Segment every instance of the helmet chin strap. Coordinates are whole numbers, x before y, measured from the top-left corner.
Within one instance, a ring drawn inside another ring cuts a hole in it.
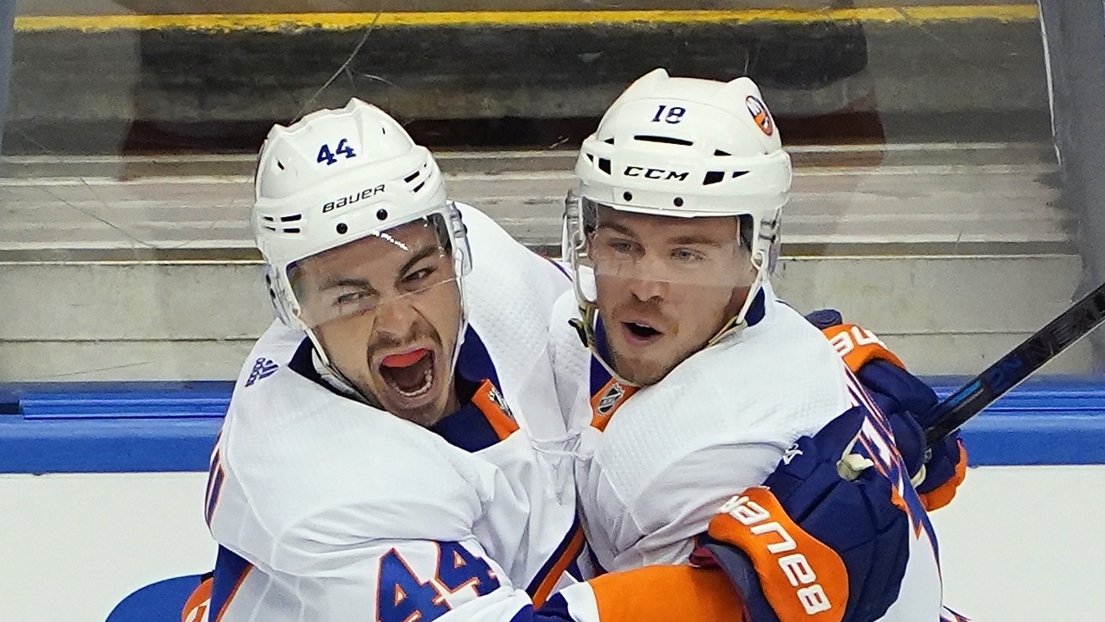
[[[598,313],[597,306],[580,298],[579,303],[580,318],[569,319],[569,324],[576,330],[584,346],[588,347],[596,359],[617,382],[625,386],[636,387],[641,386],[626,379],[615,370],[613,364],[606,360],[599,345],[594,330]]]
[[[308,328],[306,332],[313,345],[312,354],[312,363],[315,370],[326,384],[346,397],[360,401],[379,409],[379,404],[361,391],[332,365],[314,331]]]
[[[766,270],[762,269],[757,269],[757,276],[750,287],[745,300],[739,312],[722,326],[719,330],[707,343],[705,347],[711,346],[719,342],[728,336],[738,333],[747,327],[746,316],[757,295],[761,291],[766,275]]]
[[[594,330],[598,313],[598,309],[583,290],[583,271],[580,260],[578,248],[573,247],[567,256],[569,260],[574,277],[572,281],[576,296],[580,318],[569,319],[569,324],[575,329],[583,345],[589,349],[595,358],[617,382],[625,386],[635,387],[640,385],[629,381],[616,372],[612,363],[605,358],[600,347]],[[573,200],[573,195],[569,193],[569,201]]]

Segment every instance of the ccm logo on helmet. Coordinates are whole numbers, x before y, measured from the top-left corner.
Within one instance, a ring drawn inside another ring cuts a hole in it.
[[[773,520],[769,511],[745,495],[740,495],[731,499],[722,506],[721,512],[729,515],[748,528],[752,534],[759,537],[767,551],[773,555],[792,587],[798,588],[795,593],[804,610],[810,615],[831,609],[832,605],[824,589],[817,581],[816,573],[804,554],[792,552],[798,548],[794,539],[778,521]]]
[[[386,185],[382,184],[373,188],[366,188],[358,193],[342,197],[339,199],[325,203],[322,208],[322,212],[324,213],[350,205],[364,199],[368,199],[376,194],[384,191]]]
[[[690,172],[680,172],[651,168],[647,168],[636,166],[627,166],[622,174],[628,177],[644,177],[650,179],[658,179],[669,180],[676,179],[680,181],[685,181]]]

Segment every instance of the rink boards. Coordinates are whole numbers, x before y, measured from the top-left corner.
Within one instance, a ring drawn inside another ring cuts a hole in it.
[[[209,456],[229,394],[229,382],[201,383],[110,383],[9,385],[0,396],[0,545],[7,562],[0,567],[0,602],[5,604],[3,618],[22,621],[83,620],[126,622],[157,619],[162,612],[176,610],[197,580],[195,575],[209,570],[216,550],[204,526],[202,505]],[[955,503],[933,516],[940,539],[947,604],[978,620],[1089,619],[1091,585],[1105,578],[1105,570],[1091,561],[1105,554],[1105,536],[1097,527],[1100,502],[1093,495],[1105,485],[1105,385],[1087,380],[1055,379],[1023,386],[966,426],[964,433],[973,465]],[[948,393],[956,385],[942,380],[940,392]],[[1010,600],[1009,594],[1032,594],[1032,599]]]

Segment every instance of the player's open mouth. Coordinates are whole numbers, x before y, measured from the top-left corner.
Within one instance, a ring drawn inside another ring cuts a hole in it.
[[[379,372],[382,378],[389,387],[403,398],[410,400],[422,397],[429,393],[434,383],[434,354],[430,349],[419,348],[411,351],[386,356],[380,363]]]
[[[627,340],[631,343],[642,344],[650,343],[661,336],[663,334],[651,326],[647,324],[639,322],[623,322],[622,325]]]

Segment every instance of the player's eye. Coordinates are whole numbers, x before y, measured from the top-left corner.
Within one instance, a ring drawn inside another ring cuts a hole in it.
[[[672,250],[671,257],[677,261],[683,263],[693,263],[703,261],[706,257],[704,253],[690,248],[681,247]]]
[[[363,291],[356,291],[352,292],[348,292],[337,296],[334,300],[334,306],[344,306],[354,304],[361,304],[370,299],[370,293]]]
[[[612,239],[607,242],[607,247],[617,253],[624,254],[632,254],[637,251],[638,245],[630,240],[622,239]]]
[[[437,271],[436,267],[428,266],[419,269],[407,274],[403,279],[403,283],[414,284],[420,284],[428,280]]]

